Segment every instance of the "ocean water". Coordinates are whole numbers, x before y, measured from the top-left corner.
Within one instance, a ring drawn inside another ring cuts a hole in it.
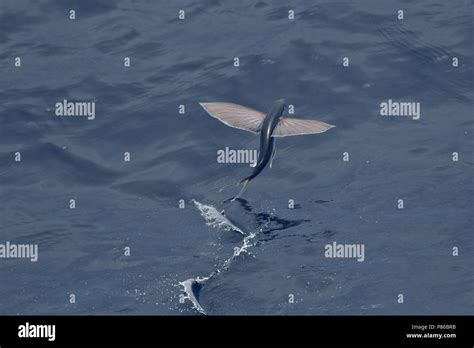
[[[263,314],[267,315],[404,314],[473,314],[473,62],[473,6],[471,1],[268,1],[190,1],[33,1],[1,0],[0,9],[0,243],[37,244],[39,260],[0,258],[0,314],[161,314],[174,315]],[[266,112],[279,97],[295,107],[291,117],[320,120],[337,126],[324,134],[277,138],[273,168],[267,168],[251,183],[242,200],[223,202],[238,192],[237,182],[252,172],[248,164],[217,163],[217,151],[224,149],[258,149],[258,136],[226,126],[211,117],[199,106],[199,102],[233,102]],[[95,102],[95,118],[56,116],[55,104],[64,100]],[[420,103],[420,118],[380,116],[380,104],[389,100]],[[332,243],[364,245],[364,260],[325,257],[325,246]],[[178,19],[180,9],[185,11],[185,20]],[[295,19],[288,19],[289,10],[295,11]],[[125,56],[130,58],[130,67],[124,67]],[[15,66],[15,57],[21,58],[21,67]],[[343,66],[343,57],[349,57],[349,66]],[[179,114],[179,105],[185,105],[185,114]],[[21,161],[15,161],[15,152],[21,152]],[[124,152],[129,152],[131,161],[124,161]],[[70,210],[70,200],[75,199],[76,207]],[[69,19],[71,8],[77,18]]]

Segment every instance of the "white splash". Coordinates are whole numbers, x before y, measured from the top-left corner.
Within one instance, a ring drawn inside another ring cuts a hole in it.
[[[240,247],[236,247],[235,246],[233,255],[224,262],[223,265],[222,270],[227,270],[235,259],[243,253],[245,253],[249,254],[248,249],[253,246],[255,245],[251,243],[251,239],[252,240],[256,237],[257,233],[252,232],[247,236],[243,239],[242,244]]]
[[[202,286],[208,281],[217,275],[224,271],[228,270],[231,265],[235,260],[238,257],[243,253],[249,253],[248,249],[254,245],[250,241],[257,236],[257,233],[251,233],[243,239],[241,247],[235,247],[233,255],[223,262],[222,266],[217,269],[210,274],[206,277],[191,278],[179,283],[183,288],[184,295],[183,298],[189,300],[193,304],[193,308],[204,315],[208,314],[206,312],[200,304],[193,289],[193,285],[197,283]]]
[[[206,205],[199,202],[193,199],[192,202],[195,204],[201,215],[206,221],[206,224],[215,228],[221,228],[226,231],[235,231],[245,235],[243,231],[233,224],[222,214],[214,207],[210,205]]]
[[[223,264],[206,277],[191,278],[179,283],[183,288],[184,295],[182,298],[189,300],[193,304],[193,308],[206,316],[206,312],[200,304],[192,287],[197,283],[202,287],[208,281],[222,272],[228,270],[231,265],[241,254],[246,253],[250,255],[248,249],[256,244],[251,241],[257,236],[258,232],[252,232],[243,238],[242,243],[239,247],[235,247],[232,255],[222,263]],[[233,230],[245,235],[245,233],[234,225],[222,214],[217,211],[217,209],[212,206],[203,204],[193,199],[192,201],[196,206],[205,220],[207,225],[223,229],[227,231]],[[262,228],[258,231],[261,232]]]
[[[183,287],[183,291],[186,295],[182,298],[189,300],[193,304],[193,308],[197,310],[199,312],[205,315],[207,314],[200,304],[194,293],[193,288],[192,290],[194,283],[204,284],[209,278],[210,277],[206,277],[202,278],[198,277],[195,279],[188,279],[184,281],[179,283]]]
[[[254,233],[251,233],[243,239],[242,246],[234,248],[234,252],[232,256],[223,262],[222,266],[214,271],[207,277],[203,277],[191,278],[186,280],[179,283],[183,288],[184,296],[181,298],[189,300],[193,304],[193,308],[202,314],[206,315],[207,313],[200,304],[193,289],[194,284],[198,283],[200,286],[204,286],[204,284],[218,274],[229,269],[234,260],[243,253],[248,253],[248,248],[254,245],[250,241],[258,234]]]

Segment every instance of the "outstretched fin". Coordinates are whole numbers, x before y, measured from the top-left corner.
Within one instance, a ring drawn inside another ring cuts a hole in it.
[[[315,134],[322,133],[336,126],[319,121],[313,120],[293,119],[295,118],[282,117],[272,133],[272,137],[281,137],[298,135],[311,134]]]
[[[265,114],[256,110],[232,103],[224,103],[216,102],[214,103],[199,103],[205,110],[211,116],[231,127],[246,130],[255,133],[259,133],[265,116]]]

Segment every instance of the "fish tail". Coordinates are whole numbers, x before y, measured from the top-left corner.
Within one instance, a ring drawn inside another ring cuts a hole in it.
[[[239,198],[240,198],[242,194],[243,194],[247,187],[249,183],[253,178],[253,176],[248,176],[240,181],[239,183],[243,183],[243,186],[241,190],[238,195],[231,199],[230,201],[234,201]]]
[[[248,182],[253,179],[253,176],[251,175],[239,181],[239,185],[240,184]]]

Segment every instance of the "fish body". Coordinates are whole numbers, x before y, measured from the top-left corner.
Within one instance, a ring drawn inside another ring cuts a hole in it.
[[[260,144],[259,153],[256,165],[253,172],[248,178],[252,179],[258,175],[267,165],[270,160],[275,149],[275,139],[272,135],[282,116],[285,107],[285,103],[283,99],[281,99],[276,101],[269,112],[264,119],[261,127],[260,134]]]
[[[249,131],[260,135],[260,146],[259,153],[256,165],[250,175],[240,181],[244,185],[238,195],[231,199],[232,201],[240,197],[246,189],[250,181],[260,174],[267,164],[272,161],[275,151],[275,138],[298,135],[322,133],[336,126],[319,121],[311,120],[296,119],[283,116],[283,112],[285,107],[285,101],[282,99],[275,101],[270,111],[266,114],[237,104],[229,103],[199,103],[212,117],[216,118],[225,124],[232,127]]]

